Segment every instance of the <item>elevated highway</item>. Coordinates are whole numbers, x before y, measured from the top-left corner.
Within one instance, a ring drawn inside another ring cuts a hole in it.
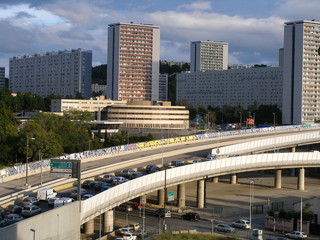
[[[206,140],[194,142],[182,143],[177,146],[168,146],[163,154],[162,146],[156,147],[151,151],[135,152],[129,155],[123,155],[93,162],[87,160],[87,164],[94,167],[81,173],[87,178],[107,172],[141,164],[145,165],[149,162],[154,160],[176,155],[218,147],[221,154],[228,155],[232,155],[236,153],[233,149],[244,150],[253,155],[246,155],[235,157],[223,158],[211,161],[189,165],[152,174],[124,183],[85,201],[78,202],[62,207],[69,210],[64,211],[59,208],[21,222],[0,230],[5,236],[10,236],[19,226],[23,229],[27,229],[30,224],[35,227],[41,236],[52,235],[52,239],[62,239],[64,233],[75,235],[77,233],[68,227],[68,221],[70,221],[70,213],[73,217],[73,226],[79,224],[85,224],[85,228],[88,232],[92,231],[92,223],[94,218],[100,214],[104,214],[104,219],[105,232],[111,231],[113,227],[113,215],[111,209],[116,206],[135,197],[142,197],[151,192],[175,185],[183,185],[188,182],[193,181],[203,181],[209,177],[215,177],[230,174],[260,170],[269,169],[297,168],[302,169],[306,167],[319,167],[320,154],[316,152],[312,153],[291,153],[253,154],[265,150],[269,151],[272,149],[298,146],[300,144],[311,144],[320,142],[320,135],[318,129],[299,130],[274,133],[252,134],[256,141],[250,141],[251,137],[246,139],[247,135],[222,137],[217,139]],[[59,216],[59,221],[63,218],[63,229],[59,226],[59,231],[45,231],[46,227],[46,222],[42,222],[44,218],[52,218],[52,216]],[[74,180],[55,180],[61,184],[68,184]],[[45,186],[53,186],[49,181]],[[268,144],[261,144],[261,141],[269,142]],[[200,203],[204,197],[199,196]],[[232,143],[233,147],[227,147]],[[29,239],[22,237],[18,239]],[[35,191],[38,188],[30,189]],[[270,143],[269,138],[273,138]],[[248,145],[252,147],[243,147]],[[275,143],[279,143],[278,147]]]

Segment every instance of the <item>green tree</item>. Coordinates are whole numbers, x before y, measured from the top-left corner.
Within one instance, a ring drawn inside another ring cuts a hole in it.
[[[92,70],[92,84],[106,85],[107,73],[107,64],[103,64],[103,65],[93,67]]]

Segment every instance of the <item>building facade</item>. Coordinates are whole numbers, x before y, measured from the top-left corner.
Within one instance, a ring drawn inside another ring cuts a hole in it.
[[[320,22],[303,20],[301,21],[286,22],[284,28],[284,44],[283,91],[283,113],[282,118],[283,124],[300,124],[313,123],[320,120],[320,37]]]
[[[4,67],[0,67],[0,89],[5,89],[5,68]]]
[[[181,73],[177,75],[176,89],[176,100],[179,101],[187,100],[192,106],[201,105],[205,107],[210,106],[214,106],[223,107],[224,105],[237,106],[241,106],[245,108],[256,103],[260,105],[277,105],[280,110],[282,106],[282,68],[278,67],[256,67],[258,68],[235,69],[201,72]]]
[[[159,101],[167,101],[168,99],[168,74],[160,74],[159,77]]]
[[[99,98],[86,100],[72,99],[53,99],[51,102],[51,112],[60,113],[71,110],[88,111],[99,121],[106,121],[114,123],[121,123],[123,128],[145,128],[168,129],[187,129],[189,126],[189,111],[183,106],[171,106],[171,102],[159,101],[137,101],[115,100],[111,100],[101,97]]]
[[[107,89],[107,97],[113,100],[140,100],[157,101],[159,98],[159,72],[160,50],[160,27],[147,24],[123,23],[116,23],[114,24],[110,24],[108,30],[108,54]]]
[[[79,92],[86,98],[90,98],[91,92],[92,51],[86,51],[79,49],[74,49],[70,51],[47,52],[46,54],[39,54],[10,57],[9,66],[9,85],[12,92],[30,92],[42,96],[47,96],[50,94],[56,94],[62,97],[69,96],[74,96]]]
[[[147,101],[130,101],[125,105],[115,105],[109,106],[107,111],[108,121],[117,122],[122,122],[124,128],[139,128],[162,129],[189,129],[189,111],[183,106],[171,106],[171,102],[165,102],[159,101],[155,102]]]
[[[228,43],[222,42],[211,41],[199,41],[191,42],[190,65],[190,72],[198,72],[214,70],[223,70],[228,69]]]

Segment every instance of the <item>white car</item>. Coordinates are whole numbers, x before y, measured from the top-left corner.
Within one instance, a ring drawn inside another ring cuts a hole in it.
[[[231,223],[232,228],[233,227],[245,229],[249,229],[251,228],[250,221],[246,220],[242,220],[242,219]]]
[[[285,237],[293,239],[306,239],[307,237],[307,236],[304,232],[296,231],[292,231],[294,232],[287,233],[286,232]]]
[[[226,232],[233,233],[235,232],[235,228],[232,227],[226,224],[219,223],[221,224],[217,224],[214,228],[215,231]]]
[[[123,236],[124,239],[127,240],[136,240],[137,238],[137,236],[136,236],[131,233],[125,233]]]

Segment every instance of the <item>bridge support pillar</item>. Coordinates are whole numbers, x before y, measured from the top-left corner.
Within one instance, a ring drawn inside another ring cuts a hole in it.
[[[197,183],[197,207],[200,208],[204,208],[205,189],[205,180],[198,180]]]
[[[295,170],[296,169],[292,168],[290,170],[290,176],[294,177],[295,175]],[[291,150],[291,152],[296,152],[296,147],[292,147]]]
[[[282,170],[278,170],[280,169],[276,170],[275,171],[274,187],[277,189],[281,189],[282,185]]]
[[[230,184],[237,184],[237,175],[235,174],[231,174],[230,177]]]
[[[165,191],[164,189],[160,189],[159,191],[158,189],[158,205],[160,206],[164,206],[165,196]]]
[[[146,195],[141,195],[140,198],[140,203],[141,205],[145,205],[147,202],[147,195],[145,194]]]
[[[306,169],[303,168],[299,169],[298,184],[298,190],[303,191],[305,190],[305,170]]]
[[[185,194],[186,190],[185,188],[185,184],[183,183],[184,184],[179,184],[178,187],[178,209],[180,210],[184,208],[185,208],[185,199],[186,201]]]
[[[218,183],[219,182],[219,178],[217,177],[213,177],[213,183]]]
[[[103,214],[103,229],[104,233],[112,232],[114,228],[114,218],[113,214],[114,214],[113,210],[109,210],[104,213]]]
[[[94,234],[94,219],[89,220],[88,222],[84,223],[84,233],[87,234]]]

